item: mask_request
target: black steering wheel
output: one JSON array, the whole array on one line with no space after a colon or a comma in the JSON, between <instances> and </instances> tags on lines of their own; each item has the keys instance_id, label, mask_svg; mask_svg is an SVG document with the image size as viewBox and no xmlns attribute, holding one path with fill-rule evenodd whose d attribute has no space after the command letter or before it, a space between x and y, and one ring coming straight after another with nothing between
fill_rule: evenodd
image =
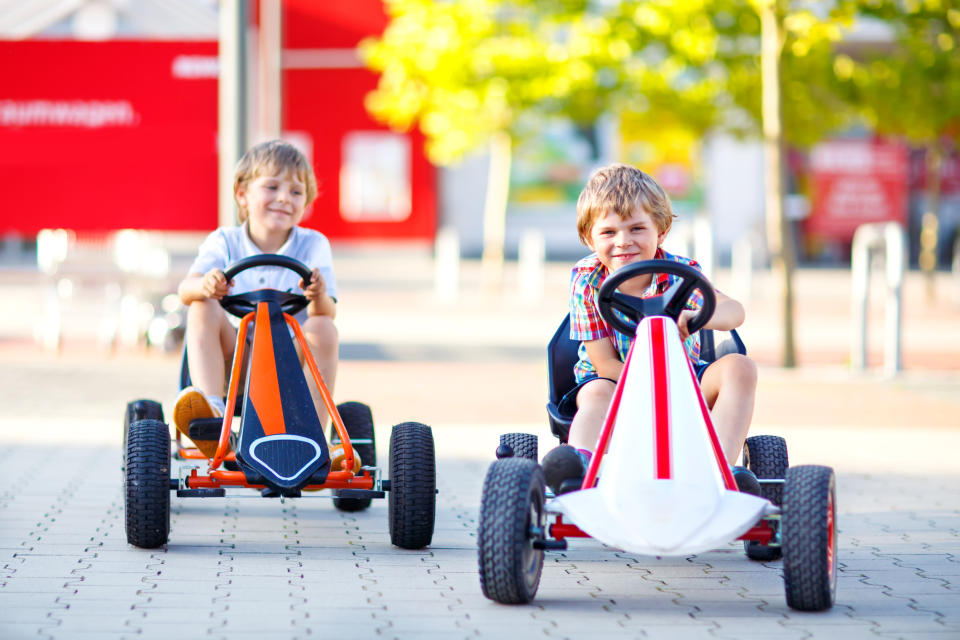
<instances>
[{"instance_id":1,"label":"black steering wheel","mask_svg":"<svg viewBox=\"0 0 960 640\"><path fill-rule=\"evenodd\" d=\"M297 313L303 309L309 304L309 300L302 294L266 289L262 289L233 295L224 296L220 301L221 306L229 313L240 318L256 309L257 303L270 300L279 304L283 312L292 315ZM313 273L302 263L290 257L274 254L261 254L242 259L234 263L224 271L224 275L229 283L239 273L252 268L269 266L282 267L292 270L303 278L305 283L309 283Z\"/></svg>"},{"instance_id":2,"label":"black steering wheel","mask_svg":"<svg viewBox=\"0 0 960 640\"><path fill-rule=\"evenodd\" d=\"M605 321L619 331L631 337L635 335L638 324L645 316L668 316L676 322L695 290L700 290L704 301L701 308L687 323L688 333L693 334L704 326L713 315L716 305L716 295L708 279L697 268L672 260L650 260L627 265L611 273L600 288L598 299L599 312ZM642 298L618 292L617 288L627 280L643 275L658 273L669 274L681 278L659 297ZM628 319L614 313L614 309L620 312Z\"/></svg>"}]
</instances>

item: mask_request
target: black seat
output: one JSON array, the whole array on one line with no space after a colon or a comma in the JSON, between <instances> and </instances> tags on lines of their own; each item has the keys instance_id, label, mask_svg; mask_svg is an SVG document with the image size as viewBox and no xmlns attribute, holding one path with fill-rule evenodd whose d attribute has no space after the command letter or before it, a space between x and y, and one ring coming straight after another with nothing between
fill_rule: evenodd
<instances>
[{"instance_id":1,"label":"black seat","mask_svg":"<svg viewBox=\"0 0 960 640\"><path fill-rule=\"evenodd\" d=\"M566 444L573 416L572 412L561 412L559 405L565 394L576 386L574 368L579 359L578 353L580 342L570 339L570 314L566 314L547 347L549 394L547 409L551 432ZM747 354L745 346L736 330L732 330L719 344L715 344L714 331L704 329L700 330L701 347L701 359L707 362L713 362L723 356L732 353Z\"/></svg>"}]
</instances>

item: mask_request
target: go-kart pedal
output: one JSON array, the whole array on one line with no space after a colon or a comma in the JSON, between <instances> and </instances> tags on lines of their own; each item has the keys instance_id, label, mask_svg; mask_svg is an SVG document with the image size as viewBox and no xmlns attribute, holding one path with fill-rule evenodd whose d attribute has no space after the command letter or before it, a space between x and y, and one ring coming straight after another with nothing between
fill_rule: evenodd
<instances>
[{"instance_id":1,"label":"go-kart pedal","mask_svg":"<svg viewBox=\"0 0 960 640\"><path fill-rule=\"evenodd\" d=\"M748 468L741 466L734 466L732 469L732 475L740 492L762 497L762 490L757 476Z\"/></svg>"},{"instance_id":2,"label":"go-kart pedal","mask_svg":"<svg viewBox=\"0 0 960 640\"><path fill-rule=\"evenodd\" d=\"M581 454L573 447L568 445L560 445L547 453L541 463L547 485L555 495L559 495L580 489L586 470Z\"/></svg>"}]
</instances>

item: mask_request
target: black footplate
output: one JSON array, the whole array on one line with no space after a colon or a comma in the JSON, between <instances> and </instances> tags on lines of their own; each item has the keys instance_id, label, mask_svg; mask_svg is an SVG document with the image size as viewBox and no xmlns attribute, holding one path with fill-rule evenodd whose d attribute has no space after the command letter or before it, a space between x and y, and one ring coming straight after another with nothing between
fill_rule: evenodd
<instances>
[{"instance_id":1,"label":"black footplate","mask_svg":"<svg viewBox=\"0 0 960 640\"><path fill-rule=\"evenodd\" d=\"M383 491L360 489L336 489L332 491L332 495L337 498L362 499L368 499L385 498L385 492Z\"/></svg>"},{"instance_id":2,"label":"black footplate","mask_svg":"<svg viewBox=\"0 0 960 640\"><path fill-rule=\"evenodd\" d=\"M225 497L225 488L197 488L195 489L177 489L177 497L209 498L214 497Z\"/></svg>"},{"instance_id":3,"label":"black footplate","mask_svg":"<svg viewBox=\"0 0 960 640\"><path fill-rule=\"evenodd\" d=\"M223 418L199 418L191 421L188 428L188 434L191 440L200 440L204 441L219 440L223 424Z\"/></svg>"}]
</instances>

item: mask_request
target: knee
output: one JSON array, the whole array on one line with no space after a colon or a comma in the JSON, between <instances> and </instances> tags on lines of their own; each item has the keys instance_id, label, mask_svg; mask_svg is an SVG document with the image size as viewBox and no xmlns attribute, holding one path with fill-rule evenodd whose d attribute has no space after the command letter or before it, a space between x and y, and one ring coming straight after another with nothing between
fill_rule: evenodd
<instances>
[{"instance_id":1,"label":"knee","mask_svg":"<svg viewBox=\"0 0 960 640\"><path fill-rule=\"evenodd\" d=\"M607 380L598 380L583 386L577 394L577 403L579 408L590 406L593 407L600 406L604 407L608 406L612 399L615 388L614 384Z\"/></svg>"},{"instance_id":2,"label":"knee","mask_svg":"<svg viewBox=\"0 0 960 640\"><path fill-rule=\"evenodd\" d=\"M757 367L754 361L748 357L740 354L731 354L724 357L725 365L725 378L740 388L747 390L752 390L756 388L758 376L757 371Z\"/></svg>"},{"instance_id":3,"label":"knee","mask_svg":"<svg viewBox=\"0 0 960 640\"><path fill-rule=\"evenodd\" d=\"M187 309L187 329L199 330L211 327L218 327L220 319L224 313L225 313L217 300L213 299L205 299L192 302Z\"/></svg>"},{"instance_id":4,"label":"knee","mask_svg":"<svg viewBox=\"0 0 960 640\"><path fill-rule=\"evenodd\" d=\"M328 316L309 316L303 325L303 330L305 335L314 346L325 346L337 348L338 343L338 332L334 323L333 319Z\"/></svg>"}]
</instances>

